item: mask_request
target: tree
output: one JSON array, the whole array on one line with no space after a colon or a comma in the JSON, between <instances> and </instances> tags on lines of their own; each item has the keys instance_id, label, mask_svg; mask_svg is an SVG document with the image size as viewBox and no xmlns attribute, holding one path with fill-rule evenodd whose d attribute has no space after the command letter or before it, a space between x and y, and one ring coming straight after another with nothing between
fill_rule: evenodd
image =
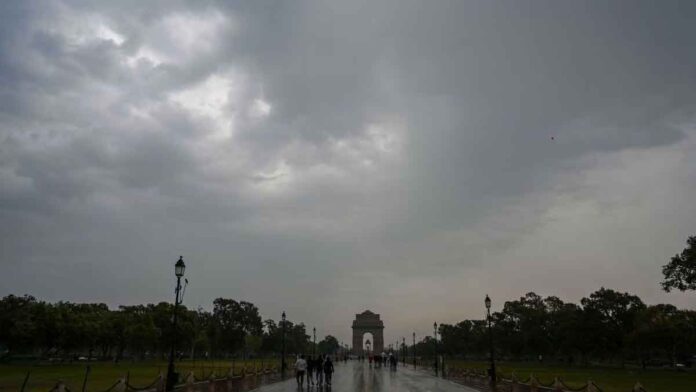
<instances>
[{"instance_id":1,"label":"tree","mask_svg":"<svg viewBox=\"0 0 696 392\"><path fill-rule=\"evenodd\" d=\"M634 348L643 368L646 368L646 362L655 356L666 358L670 358L670 362L675 363L676 341L677 334L675 321L678 310L672 305L656 305L644 309L638 313L636 328L632 331L628 337L628 341Z\"/></svg>"},{"instance_id":2,"label":"tree","mask_svg":"<svg viewBox=\"0 0 696 392\"><path fill-rule=\"evenodd\" d=\"M214 300L214 307L212 319L212 331L214 346L219 348L227 352L233 352L238 351L244 348L246 335L251 335L258 336L262 335L263 325L258 309L254 304L243 301L238 302L231 299L218 298Z\"/></svg>"},{"instance_id":3,"label":"tree","mask_svg":"<svg viewBox=\"0 0 696 392\"><path fill-rule=\"evenodd\" d=\"M257 335L245 335L245 349L250 353L254 355L258 355L260 353L262 345L262 337Z\"/></svg>"},{"instance_id":4,"label":"tree","mask_svg":"<svg viewBox=\"0 0 696 392\"><path fill-rule=\"evenodd\" d=\"M261 350L267 353L276 353L282 351L282 331L281 326L276 325L275 321L271 319L268 319L264 321L265 330L263 336Z\"/></svg>"},{"instance_id":5,"label":"tree","mask_svg":"<svg viewBox=\"0 0 696 392\"><path fill-rule=\"evenodd\" d=\"M487 324L485 320L464 320L454 325L444 324L439 325L439 331L441 338L441 346L444 353L455 356L476 358L486 354L488 349L488 345Z\"/></svg>"},{"instance_id":6,"label":"tree","mask_svg":"<svg viewBox=\"0 0 696 392\"><path fill-rule=\"evenodd\" d=\"M207 332L212 323L212 315L200 308L195 311L191 311L192 317L192 322L190 350L190 358L195 360L197 351L208 352L210 349L210 341Z\"/></svg>"},{"instance_id":7,"label":"tree","mask_svg":"<svg viewBox=\"0 0 696 392\"><path fill-rule=\"evenodd\" d=\"M125 342L131 353L137 354L140 358L144 357L146 352L153 350L157 347L157 342L161 332L156 326L153 319L152 310L142 304L135 306L122 306L124 326L123 331Z\"/></svg>"},{"instance_id":8,"label":"tree","mask_svg":"<svg viewBox=\"0 0 696 392\"><path fill-rule=\"evenodd\" d=\"M583 354L586 350L582 342L583 333L580 327L583 313L582 309L578 305L571 303L565 303L556 297L547 297L545 301L548 311L548 336L553 353L562 356L570 363L574 362L576 354Z\"/></svg>"},{"instance_id":9,"label":"tree","mask_svg":"<svg viewBox=\"0 0 696 392\"><path fill-rule=\"evenodd\" d=\"M306 332L306 328L304 323L295 324L294 326L290 321L286 321L286 349L288 353L294 353L299 354L307 352L310 342L310 336Z\"/></svg>"},{"instance_id":10,"label":"tree","mask_svg":"<svg viewBox=\"0 0 696 392\"><path fill-rule=\"evenodd\" d=\"M662 267L662 271L665 279L661 284L663 289L668 292L675 288L681 291L692 290L696 290L696 236L690 236L687 241L687 247L681 253L676 255L671 258L670 262Z\"/></svg>"},{"instance_id":11,"label":"tree","mask_svg":"<svg viewBox=\"0 0 696 392\"><path fill-rule=\"evenodd\" d=\"M8 295L0 300L0 346L5 346L11 352L20 351L31 347L35 338L37 332L36 325L32 316L33 311L36 307L37 303L34 297L27 295L20 297L12 295Z\"/></svg>"},{"instance_id":12,"label":"tree","mask_svg":"<svg viewBox=\"0 0 696 392\"><path fill-rule=\"evenodd\" d=\"M548 331L548 310L545 301L537 293L530 292L516 301L506 301L502 311L493 315L498 339L501 339L502 346L507 348L514 357L527 356L535 357L539 354L545 354L550 351L550 341Z\"/></svg>"},{"instance_id":13,"label":"tree","mask_svg":"<svg viewBox=\"0 0 696 392\"><path fill-rule=\"evenodd\" d=\"M104 326L104 321L107 317L109 312L108 305L103 304L71 304L72 311L76 320L76 325L80 328L81 342L76 346L80 349L87 349L87 355L90 359L98 343L98 340Z\"/></svg>"},{"instance_id":14,"label":"tree","mask_svg":"<svg viewBox=\"0 0 696 392\"><path fill-rule=\"evenodd\" d=\"M340 346L339 342L335 337L331 335L327 335L323 340L318 343L318 349L319 353L324 354L333 354L337 352Z\"/></svg>"},{"instance_id":15,"label":"tree","mask_svg":"<svg viewBox=\"0 0 696 392\"><path fill-rule=\"evenodd\" d=\"M100 327L96 339L96 344L99 350L99 354L103 358L111 357L112 349L118 346L120 334L119 336L120 329L118 328L117 319L120 315L118 311L109 311L100 321Z\"/></svg>"},{"instance_id":16,"label":"tree","mask_svg":"<svg viewBox=\"0 0 696 392\"><path fill-rule=\"evenodd\" d=\"M425 336L421 341L416 343L416 350L419 357L434 357L438 346L438 342L431 336Z\"/></svg>"},{"instance_id":17,"label":"tree","mask_svg":"<svg viewBox=\"0 0 696 392\"><path fill-rule=\"evenodd\" d=\"M584 312L584 331L591 333L594 338L590 342L597 355L611 357L620 353L624 346L624 341L628 334L633 331L638 313L646 307L638 296L603 288L591 294L589 298L583 298L581 302Z\"/></svg>"}]
</instances>

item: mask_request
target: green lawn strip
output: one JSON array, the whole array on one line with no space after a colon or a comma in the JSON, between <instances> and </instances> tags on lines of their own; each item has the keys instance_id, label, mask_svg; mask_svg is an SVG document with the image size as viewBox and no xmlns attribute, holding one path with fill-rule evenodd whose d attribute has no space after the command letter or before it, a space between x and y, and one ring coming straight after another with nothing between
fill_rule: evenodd
<instances>
[{"instance_id":1,"label":"green lawn strip","mask_svg":"<svg viewBox=\"0 0 696 392\"><path fill-rule=\"evenodd\" d=\"M85 374L87 363L74 363L72 364L43 364L39 365L19 364L0 364L0 391L19 391L28 370L32 371L28 384L27 391L47 392L61 379L73 391L81 389ZM87 390L92 391L99 391L107 389L122 377L129 376L129 383L136 387L142 387L150 384L161 374L166 377L167 361L150 361L134 362L124 361L117 364L110 362L94 362L90 364L91 369L88 379ZM177 370L183 378L192 370L197 379L207 379L214 369L217 378L226 376L233 365L235 369L235 375L240 375L246 364L247 372L258 369L278 366L279 361L275 360L225 361L210 361L183 361L175 363Z\"/></svg>"},{"instance_id":2,"label":"green lawn strip","mask_svg":"<svg viewBox=\"0 0 696 392\"><path fill-rule=\"evenodd\" d=\"M565 367L558 365L550 365L519 362L499 362L496 370L508 379L514 372L520 380L526 380L532 373L542 384L550 384L557 376L569 386L575 388L585 385L588 380L592 380L606 392L630 392L637 380L650 392L692 392L696 390L696 372L678 372L671 370L652 370L641 371L637 369L627 369L607 367ZM452 359L448 365L469 369L484 371L488 366L488 362L457 361Z\"/></svg>"}]
</instances>

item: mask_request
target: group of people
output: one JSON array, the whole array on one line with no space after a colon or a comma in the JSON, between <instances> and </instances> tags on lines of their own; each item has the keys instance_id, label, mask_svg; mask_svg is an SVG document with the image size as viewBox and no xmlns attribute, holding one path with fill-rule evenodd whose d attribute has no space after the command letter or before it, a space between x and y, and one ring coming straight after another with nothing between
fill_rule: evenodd
<instances>
[{"instance_id":1,"label":"group of people","mask_svg":"<svg viewBox=\"0 0 696 392\"><path fill-rule=\"evenodd\" d=\"M310 355L306 360L304 355L301 355L297 360L295 364L296 379L297 381L298 387L302 388L304 385L304 378L306 373L308 386L312 386L314 385L321 386L324 382L327 386L331 386L332 375L334 372L334 367L330 356L326 355L320 355L315 358Z\"/></svg>"},{"instance_id":2,"label":"group of people","mask_svg":"<svg viewBox=\"0 0 696 392\"><path fill-rule=\"evenodd\" d=\"M369 355L369 363L371 367L374 361L376 367L386 366L389 365L391 370L397 370L398 359L391 353L387 354L383 353L380 355Z\"/></svg>"}]
</instances>

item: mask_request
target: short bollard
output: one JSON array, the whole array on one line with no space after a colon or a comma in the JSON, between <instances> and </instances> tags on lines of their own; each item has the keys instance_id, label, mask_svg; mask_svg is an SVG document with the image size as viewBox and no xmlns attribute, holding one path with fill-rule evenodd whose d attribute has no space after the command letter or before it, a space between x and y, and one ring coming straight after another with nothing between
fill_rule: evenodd
<instances>
[{"instance_id":1,"label":"short bollard","mask_svg":"<svg viewBox=\"0 0 696 392\"><path fill-rule=\"evenodd\" d=\"M532 375L530 375L530 392L538 392L538 382L536 378Z\"/></svg>"},{"instance_id":2,"label":"short bollard","mask_svg":"<svg viewBox=\"0 0 696 392\"><path fill-rule=\"evenodd\" d=\"M554 391L559 392L564 392L563 385L559 378L555 376L553 384Z\"/></svg>"},{"instance_id":3,"label":"short bollard","mask_svg":"<svg viewBox=\"0 0 696 392\"><path fill-rule=\"evenodd\" d=\"M156 383L156 389L158 392L162 392L165 391L166 385L165 378L161 371L158 377L158 381Z\"/></svg>"},{"instance_id":4,"label":"short bollard","mask_svg":"<svg viewBox=\"0 0 696 392\"><path fill-rule=\"evenodd\" d=\"M113 391L116 392L126 392L127 388L126 384L126 380L124 376L117 381L117 385L114 387Z\"/></svg>"},{"instance_id":5,"label":"short bollard","mask_svg":"<svg viewBox=\"0 0 696 392\"><path fill-rule=\"evenodd\" d=\"M592 380L588 380L587 384L586 392L600 392L600 390Z\"/></svg>"}]
</instances>

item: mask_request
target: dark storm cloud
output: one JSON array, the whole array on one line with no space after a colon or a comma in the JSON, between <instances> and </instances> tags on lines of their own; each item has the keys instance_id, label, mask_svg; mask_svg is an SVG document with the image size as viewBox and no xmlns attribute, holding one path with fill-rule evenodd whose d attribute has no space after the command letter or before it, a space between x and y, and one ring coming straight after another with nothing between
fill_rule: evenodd
<instances>
[{"instance_id":1,"label":"dark storm cloud","mask_svg":"<svg viewBox=\"0 0 696 392\"><path fill-rule=\"evenodd\" d=\"M692 49L694 6L667 2L391 2L70 2L3 2L0 11L0 201L2 263L13 271L0 282L1 292L30 292L49 299L102 300L112 304L168 299L170 282L161 278L179 253L190 259L190 305L208 305L215 295L251 299L271 315L285 307L299 318L337 329L354 313L368 307L405 326L431 318L462 318L476 309L481 289L513 297L536 287L511 271L545 267L553 272L548 294L580 296L600 285L615 285L633 265L628 259L600 275L575 269L576 258L595 268L614 256L606 238L622 239L626 229L670 255L692 228L694 210L687 203L696 166L692 155L696 52ZM662 257L637 249L630 255L642 265L634 284L622 288L661 299L651 286ZM399 312L397 300L416 291L447 296L437 307L415 299L413 312ZM658 187L672 188L670 207L658 206ZM673 224L651 230L647 223L669 219ZM563 239L575 236L587 246L578 249ZM278 303L279 294L290 294L295 303ZM463 314L451 315L451 307L462 309ZM570 282L564 268L578 276Z\"/></svg>"}]
</instances>

